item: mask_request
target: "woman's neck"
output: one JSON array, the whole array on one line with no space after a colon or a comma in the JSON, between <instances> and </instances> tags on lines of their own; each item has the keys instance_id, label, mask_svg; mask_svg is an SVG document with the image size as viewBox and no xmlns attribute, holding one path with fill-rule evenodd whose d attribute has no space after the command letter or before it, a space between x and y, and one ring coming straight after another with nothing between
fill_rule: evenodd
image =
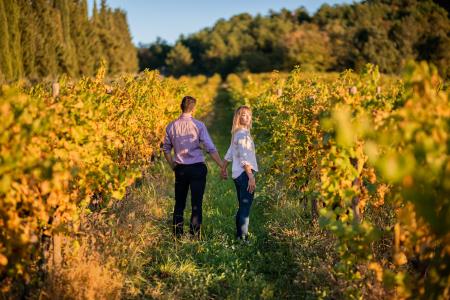
<instances>
[{"instance_id":1,"label":"woman's neck","mask_svg":"<svg viewBox=\"0 0 450 300\"><path fill-rule=\"evenodd\" d=\"M235 130L235 132L242 131L248 131L250 130L246 127L237 127Z\"/></svg>"}]
</instances>

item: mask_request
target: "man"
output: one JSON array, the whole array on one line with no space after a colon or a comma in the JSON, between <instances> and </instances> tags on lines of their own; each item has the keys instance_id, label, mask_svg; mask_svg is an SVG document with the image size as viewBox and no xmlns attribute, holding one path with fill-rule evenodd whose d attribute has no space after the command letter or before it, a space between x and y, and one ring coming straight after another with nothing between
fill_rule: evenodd
<instances>
[{"instance_id":1,"label":"man","mask_svg":"<svg viewBox=\"0 0 450 300\"><path fill-rule=\"evenodd\" d=\"M201 122L192 117L196 102L196 99L190 96L186 96L182 99L181 106L182 113L179 118L169 124L166 128L166 133L163 146L164 155L167 161L175 172L175 204L173 218L173 226L174 234L178 237L183 234L184 217L183 216L188 192L190 187L191 193L191 202L192 210L190 222L190 232L192 235L199 236L202 222L202 200L206 183L207 168L204 161L203 151L200 145L203 144L206 150L211 156L218 166L222 168L222 161L208 133L206 126ZM174 150L174 157L173 159L171 153L172 147Z\"/></svg>"}]
</instances>

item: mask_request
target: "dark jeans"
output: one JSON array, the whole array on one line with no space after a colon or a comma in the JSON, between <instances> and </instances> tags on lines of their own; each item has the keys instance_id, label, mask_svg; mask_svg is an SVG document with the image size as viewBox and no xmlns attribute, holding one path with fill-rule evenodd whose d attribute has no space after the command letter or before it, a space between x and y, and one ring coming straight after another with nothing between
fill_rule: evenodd
<instances>
[{"instance_id":1,"label":"dark jeans","mask_svg":"<svg viewBox=\"0 0 450 300\"><path fill-rule=\"evenodd\" d=\"M248 230L250 210L253 200L254 194L247 191L248 183L249 178L245 171L240 176L235 179L234 180L235 185L237 193L237 196L239 204L239 208L236 214L236 220L237 238L246 239L248 235Z\"/></svg>"},{"instance_id":2,"label":"dark jeans","mask_svg":"<svg viewBox=\"0 0 450 300\"><path fill-rule=\"evenodd\" d=\"M175 204L173 218L173 224L174 234L178 236L183 235L184 215L183 217L186 204L187 196L189 189L191 190L191 203L192 209L190 223L190 233L192 234L199 235L202 221L202 200L206 184L207 166L203 163L194 163L196 164L184 165L177 165L175 168Z\"/></svg>"}]
</instances>

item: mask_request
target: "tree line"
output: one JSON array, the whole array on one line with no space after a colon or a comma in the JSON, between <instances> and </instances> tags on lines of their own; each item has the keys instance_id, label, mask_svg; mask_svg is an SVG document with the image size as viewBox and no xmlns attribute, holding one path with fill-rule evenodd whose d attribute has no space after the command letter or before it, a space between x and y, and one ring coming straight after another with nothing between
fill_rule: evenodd
<instances>
[{"instance_id":1,"label":"tree line","mask_svg":"<svg viewBox=\"0 0 450 300\"><path fill-rule=\"evenodd\" d=\"M66 74L72 77L79 77L83 75L92 75L103 60L109 73L114 74L121 72L136 72L138 67L136 48L132 43L125 12L119 9L112 10L107 4L106 0L102 0L99 9L95 0L92 14L88 13L87 0L0 0L0 82L16 80L26 78L33 81L45 78L53 78L61 74Z\"/></svg>"},{"instance_id":2,"label":"tree line","mask_svg":"<svg viewBox=\"0 0 450 300\"><path fill-rule=\"evenodd\" d=\"M206 74L219 73L223 76L232 72L248 71L253 72L266 72L274 69L283 70L290 70L296 65L301 65L303 69L322 71L340 71L350 68L360 71L367 63L377 64L383 73L399 73L409 59L429 61L436 65L446 79L450 76L450 23L447 11L434 1L428 0L368 0L357 3L330 6L325 3L312 17L303 7L293 10L270 11L266 16L259 15L253 16L245 13L234 16L227 20L221 19L212 26L188 36L181 35L174 45L170 45L162 39L158 39L149 45L139 47L138 52L140 69L159 69L166 73L176 75L201 73Z\"/></svg>"}]
</instances>

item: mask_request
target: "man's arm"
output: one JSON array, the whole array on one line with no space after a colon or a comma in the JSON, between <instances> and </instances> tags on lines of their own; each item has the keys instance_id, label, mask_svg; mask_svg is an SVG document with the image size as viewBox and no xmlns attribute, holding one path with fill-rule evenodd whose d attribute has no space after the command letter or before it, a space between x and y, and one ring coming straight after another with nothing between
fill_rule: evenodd
<instances>
[{"instance_id":1,"label":"man's arm","mask_svg":"<svg viewBox=\"0 0 450 300\"><path fill-rule=\"evenodd\" d=\"M232 141L225 155L223 160L223 164L221 172L221 176L223 179L227 179L228 178L227 169L229 162L231 162L233 159L233 141Z\"/></svg>"},{"instance_id":2,"label":"man's arm","mask_svg":"<svg viewBox=\"0 0 450 300\"><path fill-rule=\"evenodd\" d=\"M222 169L223 165L223 163L220 157L218 152L216 151L212 152L209 152L209 153L212 158L216 163L219 167L220 168Z\"/></svg>"},{"instance_id":3,"label":"man's arm","mask_svg":"<svg viewBox=\"0 0 450 300\"><path fill-rule=\"evenodd\" d=\"M218 152L210 137L206 127L202 122L201 124L201 129L199 139L200 137L200 142L202 142L205 146L206 150L219 167L220 168L222 168L223 164Z\"/></svg>"},{"instance_id":4,"label":"man's arm","mask_svg":"<svg viewBox=\"0 0 450 300\"><path fill-rule=\"evenodd\" d=\"M204 123L200 122L199 123L199 130L200 128L199 136L199 140L201 144L202 142L204 146L207 153L209 153L212 157L212 153L217 152L217 150L212 140Z\"/></svg>"},{"instance_id":5,"label":"man's arm","mask_svg":"<svg viewBox=\"0 0 450 300\"><path fill-rule=\"evenodd\" d=\"M166 131L163 144L163 150L164 156L166 160L169 164L172 169L174 169L176 165L172 158L171 151L173 147L170 137L169 133L169 129L171 125L170 124L166 127Z\"/></svg>"}]
</instances>

